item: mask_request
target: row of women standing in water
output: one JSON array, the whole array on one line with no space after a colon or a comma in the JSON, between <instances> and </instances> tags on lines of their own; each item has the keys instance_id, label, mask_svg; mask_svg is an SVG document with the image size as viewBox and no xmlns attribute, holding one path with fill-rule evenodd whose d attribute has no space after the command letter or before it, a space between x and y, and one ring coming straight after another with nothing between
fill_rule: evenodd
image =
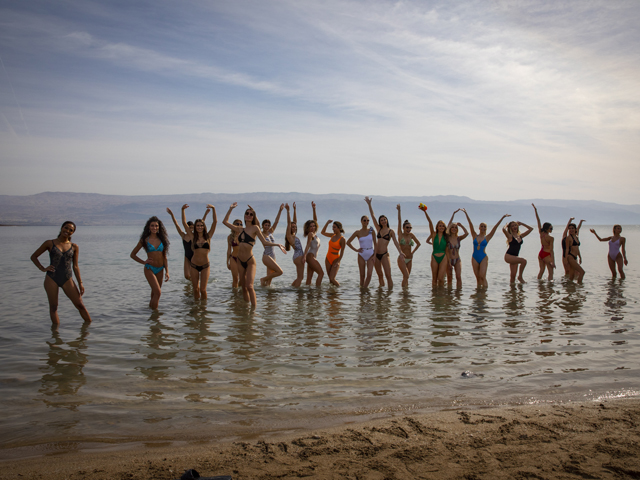
<instances>
[{"instance_id":1,"label":"row of women standing in water","mask_svg":"<svg viewBox=\"0 0 640 480\"><path fill-rule=\"evenodd\" d=\"M252 250L258 238L265 248L261 259L268 272L260 280L261 286L268 286L273 278L282 275L283 271L276 261L273 249L278 248L285 253L293 248L293 260L297 274L292 286L300 286L304 280L304 271L307 266L306 284L320 285L326 273L331 283L338 286L337 275L347 247L358 253L361 287L368 287L375 269L381 286L393 287L389 246L392 242L398 252L397 264L403 276L402 287L408 286L414 255L421 243L412 232L412 224L407 220L402 221L401 206L397 205L398 219L397 235L392 229L386 215L375 216L371 198L365 197L374 226L367 215L361 216L361 227L345 240L342 223L328 219L320 233L315 203L312 201L313 219L305 222L302 230L307 242L304 249L298 235L296 204L282 204L273 224L267 219L260 224L254 209L250 206L244 211L244 220L228 221L237 203L231 205L222 223L232 231L227 238L227 267L232 273L234 287L241 287L245 300L255 306L256 296L253 286L258 264ZM429 224L430 234L426 242L434 247L430 261L434 285L443 285L446 277L450 286L456 277L457 288L461 288L461 243L470 233L473 241L472 266L479 288L488 287L486 277L488 259L485 249L507 214L503 215L488 234L486 223L480 223L476 232L474 225L465 209L455 210L448 224L441 220L434 225L424 206L423 210ZM92 320L82 301L84 290L78 265L79 248L70 240L77 227L69 221L64 223L57 238L45 241L31 256L33 263L46 274L44 286L49 300L51 322L58 325L58 292L61 287L87 323ZM186 219L187 205L182 205L182 231L172 211L167 209L182 239L185 252L184 277L192 282L194 299L206 298L210 267L211 238L216 231L217 219L215 207L209 204L202 218L190 223ZM148 220L137 244L131 253L131 258L144 266L144 275L151 288L150 308L156 309L160 300L162 283L169 280L168 260L169 239L162 221L154 216ZM523 273L528 261L518 255L523 241L534 229L521 222L511 221L502 228L508 247L503 260L510 266L511 282L524 282ZM562 245L565 274L581 283L584 273L581 264L579 232L583 221L576 225L571 217L563 235ZM532 204L535 212L541 244L538 260L540 270L537 278L542 278L546 270L551 281L556 267L551 223L541 224L536 207ZM614 225L612 236L602 238L591 228L592 233L601 241L609 243L608 264L615 279L617 271L624 278L623 265L627 265L626 242L620 225ZM288 214L285 245L276 243L273 236L284 208ZM319 235L329 238L324 271L317 257L321 241ZM454 223L454 217L460 210L466 215L469 231L460 223ZM47 250L50 256L50 266L43 267L37 258ZM207 229L205 220L210 210L212 214L211 228ZM146 260L137 256L141 249L148 255ZM79 287L72 281L75 274Z\"/></svg>"}]
</instances>

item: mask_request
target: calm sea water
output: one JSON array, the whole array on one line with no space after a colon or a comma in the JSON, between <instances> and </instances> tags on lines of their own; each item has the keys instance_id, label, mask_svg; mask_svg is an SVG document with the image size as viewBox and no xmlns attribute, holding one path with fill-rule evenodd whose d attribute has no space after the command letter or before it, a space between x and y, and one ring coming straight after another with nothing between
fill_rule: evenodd
<instances>
[{"instance_id":1,"label":"calm sea water","mask_svg":"<svg viewBox=\"0 0 640 480\"><path fill-rule=\"evenodd\" d=\"M171 230L170 281L165 284L158 312L148 310L149 289L140 266L128 258L141 229L128 227L80 227L73 238L80 247L80 265L86 291L84 299L94 321L86 328L72 305L61 292L59 331L51 331L42 273L33 266L28 257L45 240L57 236L57 227L0 228L0 316L1 456L33 454L33 444L47 452L78 448L93 442L125 442L164 438L171 439L226 437L317 426L409 409L454 407L460 405L511 404L639 395L640 339L638 331L640 286L634 252L640 242L640 227L625 227L630 263L625 281L612 281L606 262L607 245L599 243L584 227L581 236L586 276L582 287L557 276L556 282L536 281L539 241L535 233L526 238L521 255L529 260L525 285L510 286L503 257L507 245L499 231L486 249L490 258L488 291L477 291L470 263L471 238L462 241L463 289L432 289L429 265L430 246L423 246L416 254L409 289L400 288L401 277L392 254L395 289L378 288L375 275L369 290L360 290L356 254L348 249L339 274L340 286L290 288L295 275L290 255L277 254L285 273L268 288L256 287L259 307L251 314L240 293L231 289L231 277L225 265L226 229L219 226L211 254L212 273L207 304L196 303L182 274L183 251L179 237ZM426 226L413 230L422 241L428 236ZM470 379L460 375L467 369L478 375ZM608 234L610 227L599 227L600 235ZM275 235L283 243L284 228ZM319 256L326 255L326 239Z\"/></svg>"}]
</instances>

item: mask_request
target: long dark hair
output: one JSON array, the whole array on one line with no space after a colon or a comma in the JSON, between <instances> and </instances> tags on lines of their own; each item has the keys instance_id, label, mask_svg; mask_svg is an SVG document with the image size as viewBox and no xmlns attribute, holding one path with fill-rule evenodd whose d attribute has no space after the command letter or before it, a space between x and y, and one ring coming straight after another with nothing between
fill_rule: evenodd
<instances>
[{"instance_id":1,"label":"long dark hair","mask_svg":"<svg viewBox=\"0 0 640 480\"><path fill-rule=\"evenodd\" d=\"M316 236L319 228L318 223L314 220L307 220L304 225L303 228L303 233L304 237L307 237L310 231L310 227L312 224L315 225L316 229Z\"/></svg>"},{"instance_id":2,"label":"long dark hair","mask_svg":"<svg viewBox=\"0 0 640 480\"><path fill-rule=\"evenodd\" d=\"M159 228L157 235L160 240L164 246L163 254L166 256L169 250L169 245L170 243L168 237L167 232L161 220L156 216L151 216L147 221L140 237L140 242L145 252L148 252L148 248L146 239L150 236L150 224L157 221Z\"/></svg>"},{"instance_id":3,"label":"long dark hair","mask_svg":"<svg viewBox=\"0 0 640 480\"><path fill-rule=\"evenodd\" d=\"M286 234L285 237L285 247L286 251L290 251L291 247L291 245L288 239L288 234ZM295 224L296 228L296 232L297 230L297 223L293 222L291 222L290 227L287 229L290 230ZM291 230L291 235L295 237L295 236Z\"/></svg>"},{"instance_id":4,"label":"long dark hair","mask_svg":"<svg viewBox=\"0 0 640 480\"><path fill-rule=\"evenodd\" d=\"M203 237L205 241L209 241L209 237L205 222L201 219L197 219L194 221L193 232L193 238L192 249L193 247L194 249L197 244L199 238L199 234L196 227L197 227L198 223L202 223L204 228L203 229Z\"/></svg>"},{"instance_id":5,"label":"long dark hair","mask_svg":"<svg viewBox=\"0 0 640 480\"><path fill-rule=\"evenodd\" d=\"M333 224L334 225L337 227L340 232L344 234L344 230L341 222L337 221L334 221Z\"/></svg>"},{"instance_id":6,"label":"long dark hair","mask_svg":"<svg viewBox=\"0 0 640 480\"><path fill-rule=\"evenodd\" d=\"M58 236L60 236L62 232L62 229L67 225L73 225L74 229L74 234L77 229L77 227L75 223L71 221L65 221L62 225Z\"/></svg>"},{"instance_id":7,"label":"long dark hair","mask_svg":"<svg viewBox=\"0 0 640 480\"><path fill-rule=\"evenodd\" d=\"M549 230L552 226L552 224L548 222L545 222L542 227L542 232L547 233L549 233ZM575 223L574 226L575 228Z\"/></svg>"}]
</instances>

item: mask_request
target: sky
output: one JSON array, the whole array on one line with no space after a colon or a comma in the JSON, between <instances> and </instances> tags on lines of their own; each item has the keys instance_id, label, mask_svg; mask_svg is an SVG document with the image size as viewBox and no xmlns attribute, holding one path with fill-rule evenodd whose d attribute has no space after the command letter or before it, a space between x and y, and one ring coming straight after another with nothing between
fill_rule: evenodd
<instances>
[{"instance_id":1,"label":"sky","mask_svg":"<svg viewBox=\"0 0 640 480\"><path fill-rule=\"evenodd\" d=\"M346 193L377 195L463 195L478 200L513 200L525 198L598 200L626 204L640 204L640 1L515 1L254 0L94 1L90 0L0 1L0 195L28 195L48 191L87 192L124 195L266 192Z\"/></svg>"}]
</instances>

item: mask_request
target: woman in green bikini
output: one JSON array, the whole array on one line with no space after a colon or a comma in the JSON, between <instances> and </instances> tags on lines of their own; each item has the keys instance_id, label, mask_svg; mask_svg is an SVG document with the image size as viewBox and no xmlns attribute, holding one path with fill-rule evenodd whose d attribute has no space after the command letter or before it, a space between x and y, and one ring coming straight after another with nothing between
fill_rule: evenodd
<instances>
[{"instance_id":1,"label":"woman in green bikini","mask_svg":"<svg viewBox=\"0 0 640 480\"><path fill-rule=\"evenodd\" d=\"M431 258L432 282L432 286L444 286L444 280L447 269L447 257L446 253L447 249L446 226L445 222L441 220L438 221L434 230L433 224L426 210L423 210L428 221L431 233L426 242L433 244L433 252Z\"/></svg>"},{"instance_id":2,"label":"woman in green bikini","mask_svg":"<svg viewBox=\"0 0 640 480\"><path fill-rule=\"evenodd\" d=\"M397 261L398 266L403 276L402 287L408 287L408 282L412 267L412 262L413 256L421 244L415 235L411 232L412 226L408 219L402 223L401 210L400 204L397 205L398 215L398 223L397 236L401 250L404 254L404 257L399 255Z\"/></svg>"}]
</instances>

